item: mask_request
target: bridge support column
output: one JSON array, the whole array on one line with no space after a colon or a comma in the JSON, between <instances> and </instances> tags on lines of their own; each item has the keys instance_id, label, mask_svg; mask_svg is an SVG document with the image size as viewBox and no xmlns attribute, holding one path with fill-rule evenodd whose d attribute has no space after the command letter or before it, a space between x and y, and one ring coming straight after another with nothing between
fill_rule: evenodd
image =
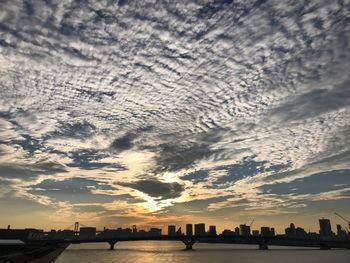
<instances>
[{"instance_id":1,"label":"bridge support column","mask_svg":"<svg viewBox=\"0 0 350 263\"><path fill-rule=\"evenodd\" d=\"M259 246L259 250L268 250L269 249L267 244L265 243L260 243Z\"/></svg>"},{"instance_id":2,"label":"bridge support column","mask_svg":"<svg viewBox=\"0 0 350 263\"><path fill-rule=\"evenodd\" d=\"M193 249L193 245L196 243L196 239L192 238L193 239L183 239L182 241L186 246L186 250L191 250Z\"/></svg>"},{"instance_id":3,"label":"bridge support column","mask_svg":"<svg viewBox=\"0 0 350 263\"><path fill-rule=\"evenodd\" d=\"M108 242L110 245L110 250L114 250L114 247L117 242L118 241L112 241Z\"/></svg>"},{"instance_id":4,"label":"bridge support column","mask_svg":"<svg viewBox=\"0 0 350 263\"><path fill-rule=\"evenodd\" d=\"M193 249L193 245L189 244L186 244L186 250L192 250Z\"/></svg>"},{"instance_id":5,"label":"bridge support column","mask_svg":"<svg viewBox=\"0 0 350 263\"><path fill-rule=\"evenodd\" d=\"M320 247L320 250L329 250L332 248L327 245L323 245L323 243Z\"/></svg>"}]
</instances>

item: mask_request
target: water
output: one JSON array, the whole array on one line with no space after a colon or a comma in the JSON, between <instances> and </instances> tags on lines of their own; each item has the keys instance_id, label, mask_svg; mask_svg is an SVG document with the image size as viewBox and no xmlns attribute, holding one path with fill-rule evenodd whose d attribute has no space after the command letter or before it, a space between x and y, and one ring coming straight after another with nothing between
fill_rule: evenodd
<instances>
[{"instance_id":1,"label":"water","mask_svg":"<svg viewBox=\"0 0 350 263\"><path fill-rule=\"evenodd\" d=\"M350 263L350 250L324 250L314 249L270 247L270 250L266 251L258 250L256 246L224 244L194 244L194 251L185 251L182 243L178 241L139 241L135 242L120 242L115 245L115 251L108 250L109 246L107 243L83 244L69 246L60 256L55 263L111 263L116 262L121 263L165 263L197 263L195 262L206 263L226 262L251 263L265 262L274 263L293 263L297 262L318 263Z\"/></svg>"}]
</instances>

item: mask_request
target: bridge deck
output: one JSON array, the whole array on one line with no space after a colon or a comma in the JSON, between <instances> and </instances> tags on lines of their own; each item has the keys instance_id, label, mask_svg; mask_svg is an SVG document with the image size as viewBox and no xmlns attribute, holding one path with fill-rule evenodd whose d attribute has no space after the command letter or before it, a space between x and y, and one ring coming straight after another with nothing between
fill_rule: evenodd
<instances>
[{"instance_id":1,"label":"bridge deck","mask_svg":"<svg viewBox=\"0 0 350 263\"><path fill-rule=\"evenodd\" d=\"M343 248L350 249L350 240L319 239L303 238L275 237L258 237L250 236L246 237L242 236L164 236L160 236L148 237L150 236L119 237L115 236L111 237L96 236L95 238L89 238L77 237L73 239L55 240L49 242L53 242L77 244L82 243L93 243L104 242L114 244L121 241L125 242L138 241L180 241L186 244L191 242L193 244L197 242L206 243L215 243L238 244L244 244L264 246L283 246L306 247L331 248Z\"/></svg>"}]
</instances>

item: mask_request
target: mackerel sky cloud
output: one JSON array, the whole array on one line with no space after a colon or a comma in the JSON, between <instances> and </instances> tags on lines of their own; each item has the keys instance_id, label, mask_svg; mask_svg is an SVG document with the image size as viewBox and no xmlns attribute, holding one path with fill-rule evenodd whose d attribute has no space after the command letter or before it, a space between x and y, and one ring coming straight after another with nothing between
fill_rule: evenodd
<instances>
[{"instance_id":1,"label":"mackerel sky cloud","mask_svg":"<svg viewBox=\"0 0 350 263\"><path fill-rule=\"evenodd\" d=\"M35 216L47 215L61 228L77 220L90 224L115 226L127 224L160 225L164 222L210 221L229 226L248 218L254 218L263 223L282 215L295 218L302 223L321 215L329 216L336 208L349 217L350 181L350 1L218 1L53 1L7 0L0 2L0 205L13 211L0 220L3 224L16 214L14 207L25 206L29 212L18 217L18 226Z\"/></svg>"}]
</instances>

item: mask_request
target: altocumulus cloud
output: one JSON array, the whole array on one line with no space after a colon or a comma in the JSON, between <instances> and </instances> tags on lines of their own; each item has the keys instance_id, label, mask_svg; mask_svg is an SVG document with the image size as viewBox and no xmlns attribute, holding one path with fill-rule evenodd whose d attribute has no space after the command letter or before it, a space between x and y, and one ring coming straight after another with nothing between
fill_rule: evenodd
<instances>
[{"instance_id":1,"label":"altocumulus cloud","mask_svg":"<svg viewBox=\"0 0 350 263\"><path fill-rule=\"evenodd\" d=\"M145 202L135 189L148 195L154 202L184 197L185 203L209 207L208 212L224 218L234 212L254 211L277 207L276 212L293 212L315 200L347 198L350 143L350 112L349 101L350 33L348 1L311 1L307 2L259 1L208 1L32 1L9 0L0 2L0 176L7 185L15 184L17 190L33 195L46 195L53 203L61 201L73 204L124 202L123 208ZM293 192L293 197L283 194L292 186L301 184L303 177L311 185L316 178L328 182L337 174L330 171L342 171L341 184L334 188L320 184L307 199L302 190ZM121 188L100 188L107 183Z\"/></svg>"}]
</instances>

